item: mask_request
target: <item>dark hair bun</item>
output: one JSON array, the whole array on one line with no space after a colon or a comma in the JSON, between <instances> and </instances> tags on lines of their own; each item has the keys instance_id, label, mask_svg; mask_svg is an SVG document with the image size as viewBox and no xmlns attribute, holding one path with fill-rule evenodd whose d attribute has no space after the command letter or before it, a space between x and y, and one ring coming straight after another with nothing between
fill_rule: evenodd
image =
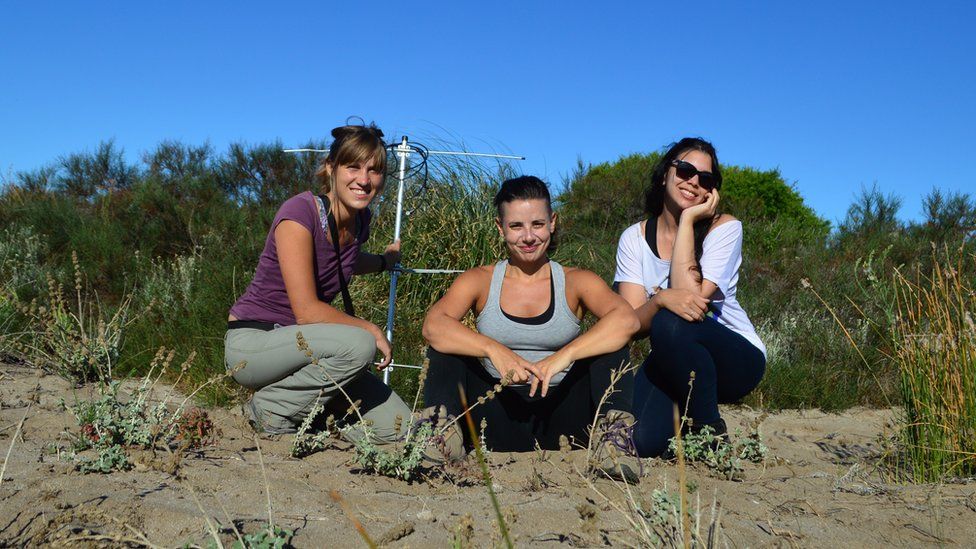
<instances>
[{"instance_id":1,"label":"dark hair bun","mask_svg":"<svg viewBox=\"0 0 976 549\"><path fill-rule=\"evenodd\" d=\"M373 123L368 124L370 125L347 125L338 127L331 130L332 137L337 141L349 136L365 132L371 133L372 135L378 139L382 139L384 136L383 132Z\"/></svg>"}]
</instances>

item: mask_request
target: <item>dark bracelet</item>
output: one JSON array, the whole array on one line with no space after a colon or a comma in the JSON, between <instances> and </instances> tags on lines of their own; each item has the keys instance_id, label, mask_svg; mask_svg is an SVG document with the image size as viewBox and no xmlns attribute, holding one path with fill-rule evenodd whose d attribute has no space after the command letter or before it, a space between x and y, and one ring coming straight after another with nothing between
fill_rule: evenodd
<instances>
[{"instance_id":1,"label":"dark bracelet","mask_svg":"<svg viewBox=\"0 0 976 549\"><path fill-rule=\"evenodd\" d=\"M385 255L380 254L382 255L379 255L381 261L380 268L378 272L382 272L387 270L387 262L385 256Z\"/></svg>"}]
</instances>

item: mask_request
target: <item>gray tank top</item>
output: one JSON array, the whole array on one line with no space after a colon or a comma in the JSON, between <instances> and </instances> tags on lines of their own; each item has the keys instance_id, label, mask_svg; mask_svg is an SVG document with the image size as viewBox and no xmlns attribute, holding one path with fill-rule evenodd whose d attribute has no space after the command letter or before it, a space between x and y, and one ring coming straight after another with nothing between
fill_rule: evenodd
<instances>
[{"instance_id":1,"label":"gray tank top","mask_svg":"<svg viewBox=\"0 0 976 549\"><path fill-rule=\"evenodd\" d=\"M547 322L535 325L516 322L506 317L500 308L500 297L508 260L503 260L495 265L493 272L488 296L484 308L475 320L479 332L503 344L528 361L535 362L550 355L576 338L580 332L579 320L569 307L565 297L565 274L560 264L550 260L553 288L554 310L552 316ZM488 358L482 358L483 365L492 376L500 378L500 374ZM571 366L553 377L550 384L558 384L570 370Z\"/></svg>"}]
</instances>

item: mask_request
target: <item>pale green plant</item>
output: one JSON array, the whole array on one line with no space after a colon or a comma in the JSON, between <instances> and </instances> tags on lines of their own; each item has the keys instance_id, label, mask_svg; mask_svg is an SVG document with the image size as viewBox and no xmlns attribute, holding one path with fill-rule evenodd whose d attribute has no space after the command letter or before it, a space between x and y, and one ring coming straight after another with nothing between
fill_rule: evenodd
<instances>
[{"instance_id":1,"label":"pale green plant","mask_svg":"<svg viewBox=\"0 0 976 549\"><path fill-rule=\"evenodd\" d=\"M72 256L75 273L73 297L66 297L63 286L48 276L46 301L23 304L13 294L0 292L4 300L12 303L24 328L21 332L3 334L5 345L20 357L47 369L75 383L97 380L106 382L112 378L113 369L118 361L125 331L140 315L148 311L151 305L134 315L131 310L131 294L123 295L113 312L106 310L96 294L90 298L83 293L82 277L77 257L73 252Z\"/></svg>"},{"instance_id":2,"label":"pale green plant","mask_svg":"<svg viewBox=\"0 0 976 549\"><path fill-rule=\"evenodd\" d=\"M45 252L46 246L40 235L36 233L32 227L21 225L0 230L0 288L5 287L11 292L16 292L24 286L37 285L43 278L43 268L40 256Z\"/></svg>"},{"instance_id":3,"label":"pale green plant","mask_svg":"<svg viewBox=\"0 0 976 549\"><path fill-rule=\"evenodd\" d=\"M761 420L754 423L747 435L743 437L740 429L735 431L735 437L731 437L727 434L717 435L714 429L707 425L696 431L682 435L684 457L687 461L701 463L714 473L729 480L739 479L743 471L742 460L760 464L768 456L768 449L763 442L759 424ZM673 454L678 452L677 438L672 438L669 442L669 449ZM688 418L682 418L683 425L688 423Z\"/></svg>"},{"instance_id":4,"label":"pale green plant","mask_svg":"<svg viewBox=\"0 0 976 549\"><path fill-rule=\"evenodd\" d=\"M409 431L403 439L386 446L378 446L375 442L369 427L364 428L364 435L355 442L356 453L355 462L368 472L408 481L416 478L422 466L426 448L430 444L434 434L434 426L429 422L422 422L419 427Z\"/></svg>"},{"instance_id":5,"label":"pale green plant","mask_svg":"<svg viewBox=\"0 0 976 549\"><path fill-rule=\"evenodd\" d=\"M316 432L313 426L315 421L324 410L324 406L318 399L298 429L292 442L290 453L292 457L300 458L323 450L328 447L330 441L335 437L337 433L333 416L328 416L325 429Z\"/></svg>"},{"instance_id":6,"label":"pale green plant","mask_svg":"<svg viewBox=\"0 0 976 549\"><path fill-rule=\"evenodd\" d=\"M63 404L76 418L80 430L74 437L74 450L67 455L81 472L109 472L128 469L130 465L126 452L128 448L153 448L157 443L176 444L184 448L200 446L214 441L216 430L205 411L194 409L191 414L184 413L188 398L174 407L170 407L169 396L154 403L150 399L154 388L174 356L161 348L154 358L149 371L139 384L127 394L122 394L122 382L116 381L98 385L99 397L89 400L80 400L69 406ZM93 449L98 456L93 460L77 453ZM193 354L181 365L181 374L187 371L193 360Z\"/></svg>"},{"instance_id":7,"label":"pale green plant","mask_svg":"<svg viewBox=\"0 0 976 549\"><path fill-rule=\"evenodd\" d=\"M626 482L614 481L609 485L623 497L611 497L603 487L598 487L586 475L581 475L592 491L620 516L629 527L625 537L618 537L612 541L628 547L647 548L667 547L672 548L709 548L730 546L723 533L720 506L714 496L706 516L703 512L700 494L695 493L695 502L692 509L684 510L679 493L669 491L666 479L662 488L653 489L650 494L632 489Z\"/></svg>"},{"instance_id":8,"label":"pale green plant","mask_svg":"<svg viewBox=\"0 0 976 549\"><path fill-rule=\"evenodd\" d=\"M137 294L140 302L146 303L155 301L162 310L170 310L188 306L191 302L194 285L196 278L200 272L199 257L200 251L198 247L192 253L185 255L178 255L170 259L156 258L151 260L148 275L139 287Z\"/></svg>"}]
</instances>

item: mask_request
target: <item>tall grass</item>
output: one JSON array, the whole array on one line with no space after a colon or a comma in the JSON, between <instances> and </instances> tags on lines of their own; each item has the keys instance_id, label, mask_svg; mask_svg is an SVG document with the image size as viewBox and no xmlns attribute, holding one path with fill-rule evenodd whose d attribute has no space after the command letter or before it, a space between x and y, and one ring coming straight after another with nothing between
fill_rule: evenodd
<instances>
[{"instance_id":1,"label":"tall grass","mask_svg":"<svg viewBox=\"0 0 976 549\"><path fill-rule=\"evenodd\" d=\"M950 254L946 248L941 254L943 261L936 261L928 275L916 271L913 278L899 271L895 276L897 315L892 331L894 344L893 357L898 369L904 416L901 423L901 439L909 477L916 482L938 481L948 476L970 476L976 473L976 328L973 317L976 313L976 287L971 269L974 262L963 253Z\"/></svg>"}]
</instances>

